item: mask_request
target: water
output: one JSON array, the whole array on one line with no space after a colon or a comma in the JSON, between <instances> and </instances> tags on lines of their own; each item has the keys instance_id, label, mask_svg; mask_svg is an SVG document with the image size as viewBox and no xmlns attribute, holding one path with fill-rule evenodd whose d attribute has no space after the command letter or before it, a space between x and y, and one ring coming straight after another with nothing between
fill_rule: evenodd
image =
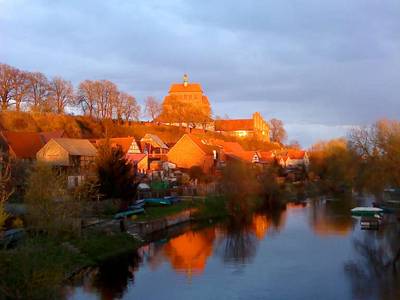
<instances>
[{"instance_id":1,"label":"water","mask_svg":"<svg viewBox=\"0 0 400 300\"><path fill-rule=\"evenodd\" d=\"M400 299L400 294L397 288L399 282L385 266L384 273L379 273L380 263L385 264L385 259L395 255L398 237L398 231L395 225L387 225L385 230L377 231L360 231L358 220L351 217L349 211L352 204L348 201L312 201L305 204L288 204L286 209L272 214L258 213L245 220L231 220L226 223L206 226L190 225L173 229L173 231L159 237L159 241L147 245L127 255L110 260L91 272L69 289L69 299L331 299Z\"/></svg>"}]
</instances>

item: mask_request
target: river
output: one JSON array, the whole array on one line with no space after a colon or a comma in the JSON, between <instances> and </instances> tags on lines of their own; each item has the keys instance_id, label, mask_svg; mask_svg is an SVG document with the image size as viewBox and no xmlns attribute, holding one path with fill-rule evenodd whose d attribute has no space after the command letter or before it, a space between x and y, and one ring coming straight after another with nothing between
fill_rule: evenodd
<instances>
[{"instance_id":1,"label":"river","mask_svg":"<svg viewBox=\"0 0 400 300\"><path fill-rule=\"evenodd\" d=\"M399 242L399 232L396 224L389 220L384 228L378 231L366 231L360 229L359 220L350 216L350 208L355 204L348 200L329 199L327 200L312 200L302 203L288 203L284 209L271 213L260 212L253 215L245 221L231 220L223 223L203 225L196 224L181 226L159 235L156 242L150 243L131 253L108 261L88 273L68 288L68 299L88 299L400 299L400 288L399 281L385 265L387 260L394 256Z\"/></svg>"}]
</instances>

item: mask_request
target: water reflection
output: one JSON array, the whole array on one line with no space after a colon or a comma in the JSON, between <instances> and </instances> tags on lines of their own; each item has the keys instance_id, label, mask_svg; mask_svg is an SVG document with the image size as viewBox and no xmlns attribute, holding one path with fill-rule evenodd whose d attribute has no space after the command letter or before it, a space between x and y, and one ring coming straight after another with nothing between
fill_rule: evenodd
<instances>
[{"instance_id":1,"label":"water reflection","mask_svg":"<svg viewBox=\"0 0 400 300\"><path fill-rule=\"evenodd\" d=\"M350 278L354 297L361 299L400 299L400 229L397 222L393 222L395 218L388 218L387 223L384 229L379 231L368 231L360 238L354 238L353 243L354 248L357 254L356 258L346 263L345 268L347 274Z\"/></svg>"},{"instance_id":2,"label":"water reflection","mask_svg":"<svg viewBox=\"0 0 400 300\"><path fill-rule=\"evenodd\" d=\"M352 230L355 224L355 220L351 218L350 210L352 207L352 203L351 199L341 198L336 199L315 199L311 202L310 215L310 222L311 226L316 234L323 236L337 235L344 236L348 235Z\"/></svg>"},{"instance_id":3,"label":"water reflection","mask_svg":"<svg viewBox=\"0 0 400 300\"><path fill-rule=\"evenodd\" d=\"M389 223L383 231L360 231L358 223L350 216L351 201L344 199L316 199L308 202L291 203L274 210L261 210L250 216L238 216L230 219L223 223L205 227L190 225L174 228L169 232L156 237L157 242L152 242L127 255L108 261L86 275L78 285L86 294L95 295L102 299L129 298L138 290L144 295L148 294L148 287L154 285L153 276L158 276L157 286L164 291L174 289L179 293L179 288L206 298L204 292L209 286L210 280L222 283L227 279L223 268L246 270L246 272L234 272L244 285L250 283L259 287L254 291L261 299L266 295L262 287L267 284L270 291L275 291L274 285L285 286L284 282L289 282L296 287L294 297L299 293L310 296L302 299L320 299L325 294L309 294L317 284L327 289L339 285L329 292L338 293L331 299L400 299L399 286L399 262L393 263L396 258L400 261L400 247L399 230L398 225ZM264 268L264 276L270 274L280 274L260 283L258 268ZM314 252L318 254L304 260L305 254ZM308 274L303 278L296 277L299 271ZM325 277L331 278L333 282L325 285ZM248 274L254 267L257 271L252 276ZM219 296L226 295L223 290L218 289ZM161 298L162 292L149 298ZM201 283L203 278L207 280L207 284ZM185 297L175 295L172 299ZM240 292L240 284L235 288Z\"/></svg>"},{"instance_id":4,"label":"water reflection","mask_svg":"<svg viewBox=\"0 0 400 300\"><path fill-rule=\"evenodd\" d=\"M212 228L207 228L200 231L189 231L177 237L171 239L164 247L164 254L171 264L172 268L177 271L185 273L189 277L200 274L204 270L208 258L211 254L213 249L213 244L215 237L215 228L211 227Z\"/></svg>"}]
</instances>

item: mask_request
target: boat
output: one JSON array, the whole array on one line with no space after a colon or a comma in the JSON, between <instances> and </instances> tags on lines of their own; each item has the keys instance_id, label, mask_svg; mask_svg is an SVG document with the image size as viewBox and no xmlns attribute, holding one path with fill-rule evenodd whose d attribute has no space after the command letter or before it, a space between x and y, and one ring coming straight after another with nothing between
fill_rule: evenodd
<instances>
[{"instance_id":1,"label":"boat","mask_svg":"<svg viewBox=\"0 0 400 300\"><path fill-rule=\"evenodd\" d=\"M144 199L140 199L136 201L135 200L135 204L134 202L133 204L129 206L129 209L139 209L144 207L145 201Z\"/></svg>"},{"instance_id":2,"label":"boat","mask_svg":"<svg viewBox=\"0 0 400 300\"><path fill-rule=\"evenodd\" d=\"M162 199L168 200L172 203L177 203L181 201L181 199L177 196L166 196Z\"/></svg>"},{"instance_id":3,"label":"boat","mask_svg":"<svg viewBox=\"0 0 400 300\"><path fill-rule=\"evenodd\" d=\"M378 230L380 226L382 221L380 218L363 216L361 219L360 223L362 231L363 230Z\"/></svg>"},{"instance_id":4,"label":"boat","mask_svg":"<svg viewBox=\"0 0 400 300\"><path fill-rule=\"evenodd\" d=\"M145 204L148 205L155 205L168 206L172 204L172 201L168 199L164 198L149 198L145 199Z\"/></svg>"},{"instance_id":5,"label":"boat","mask_svg":"<svg viewBox=\"0 0 400 300\"><path fill-rule=\"evenodd\" d=\"M114 215L114 219L120 219L131 216L136 214L140 214L145 212L144 208L139 208L135 209L131 209L124 211L118 213Z\"/></svg>"},{"instance_id":6,"label":"boat","mask_svg":"<svg viewBox=\"0 0 400 300\"><path fill-rule=\"evenodd\" d=\"M352 209L351 210L351 214L354 216L365 216L374 217L374 216L382 214L384 212L382 208L372 207L357 207Z\"/></svg>"}]
</instances>

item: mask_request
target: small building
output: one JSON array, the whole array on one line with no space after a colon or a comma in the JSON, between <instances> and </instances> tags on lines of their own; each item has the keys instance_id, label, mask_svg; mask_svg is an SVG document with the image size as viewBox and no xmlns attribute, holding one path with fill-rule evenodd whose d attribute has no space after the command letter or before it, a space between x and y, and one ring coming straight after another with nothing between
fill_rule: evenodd
<instances>
[{"instance_id":1,"label":"small building","mask_svg":"<svg viewBox=\"0 0 400 300\"><path fill-rule=\"evenodd\" d=\"M299 168L303 167L308 168L309 164L309 159L307 151L293 149L289 149L285 151L277 154L277 160L280 165L284 168Z\"/></svg>"},{"instance_id":2,"label":"small building","mask_svg":"<svg viewBox=\"0 0 400 300\"><path fill-rule=\"evenodd\" d=\"M164 160L166 159L169 148L157 135L151 134L145 134L145 135L140 141L141 148L143 153L148 154L149 159L152 160Z\"/></svg>"},{"instance_id":3,"label":"small building","mask_svg":"<svg viewBox=\"0 0 400 300\"><path fill-rule=\"evenodd\" d=\"M111 147L115 148L120 147L124 154L126 159L134 166L135 173L145 173L148 169L148 154L142 153L137 142L134 137L120 137L118 138L111 138L108 140ZM100 140L96 140L95 144L98 147L103 143L107 141L105 138Z\"/></svg>"},{"instance_id":4,"label":"small building","mask_svg":"<svg viewBox=\"0 0 400 300\"><path fill-rule=\"evenodd\" d=\"M10 158L31 161L35 160L37 152L52 138L60 138L64 136L64 131L44 132L22 132L4 131L0 131L0 150L10 157Z\"/></svg>"},{"instance_id":5,"label":"small building","mask_svg":"<svg viewBox=\"0 0 400 300\"><path fill-rule=\"evenodd\" d=\"M261 141L268 142L270 141L270 129L268 124L263 118L259 112L253 114L251 119L239 119L219 120L215 120L215 131L228 135L237 137L242 138L255 138Z\"/></svg>"},{"instance_id":6,"label":"small building","mask_svg":"<svg viewBox=\"0 0 400 300\"><path fill-rule=\"evenodd\" d=\"M38 161L46 162L55 167L57 167L68 175L68 183L70 187L76 186L88 175L92 172L97 154L97 150L96 149L89 140L83 139L58 138L56 139L52 139L39 150L36 156Z\"/></svg>"},{"instance_id":7,"label":"small building","mask_svg":"<svg viewBox=\"0 0 400 300\"><path fill-rule=\"evenodd\" d=\"M206 141L199 138L191 134L184 134L170 150L168 153L168 161L172 162L179 168L189 169L194 166L200 166L205 173L210 173L214 171L219 161L220 153L221 148L219 147L208 144Z\"/></svg>"},{"instance_id":8,"label":"small building","mask_svg":"<svg viewBox=\"0 0 400 300\"><path fill-rule=\"evenodd\" d=\"M144 174L147 172L149 166L148 159L148 155L144 153L129 153L126 155L126 159L134 166L135 172L135 173L139 173Z\"/></svg>"}]
</instances>

